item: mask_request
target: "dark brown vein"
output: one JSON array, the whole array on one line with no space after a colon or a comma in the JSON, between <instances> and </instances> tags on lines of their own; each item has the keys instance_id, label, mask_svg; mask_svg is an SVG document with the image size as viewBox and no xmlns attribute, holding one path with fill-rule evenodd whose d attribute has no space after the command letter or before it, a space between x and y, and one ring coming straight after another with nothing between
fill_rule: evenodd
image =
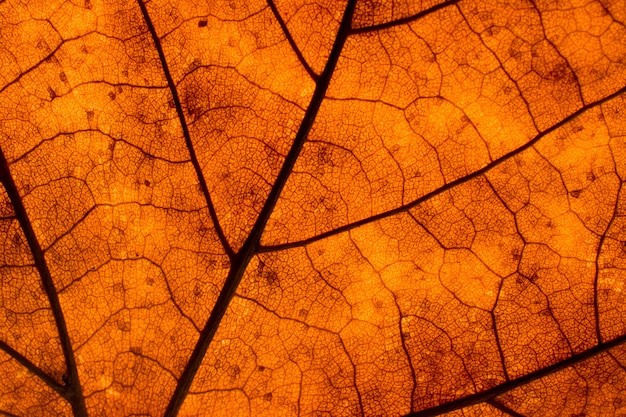
<instances>
[{"instance_id":1,"label":"dark brown vein","mask_svg":"<svg viewBox=\"0 0 626 417\"><path fill-rule=\"evenodd\" d=\"M0 147L0 182L3 184L30 249L37 269L41 278L42 286L47 296L59 335L59 339L63 353L67 369L66 393L65 397L71 405L75 417L86 417L87 413L72 346L64 316L55 286L49 270L41 247L37 239L17 188L10 171L8 163L3 152Z\"/></svg>"},{"instance_id":2,"label":"dark brown vein","mask_svg":"<svg viewBox=\"0 0 626 417\"><path fill-rule=\"evenodd\" d=\"M302 53L295 42L288 29L273 0L267 0L267 3L273 13L290 45L292 49L296 55L301 64L313 80L316 81L318 80L319 76L310 66L304 57Z\"/></svg>"},{"instance_id":3,"label":"dark brown vein","mask_svg":"<svg viewBox=\"0 0 626 417\"><path fill-rule=\"evenodd\" d=\"M605 352L626 342L626 335L623 335L609 342L599 344L592 348L556 363L523 376L503 383L488 390L467 396L444 404L408 414L404 417L427 417L441 415L455 410L489 401L498 396L544 377L548 376Z\"/></svg>"},{"instance_id":4,"label":"dark brown vein","mask_svg":"<svg viewBox=\"0 0 626 417\"><path fill-rule=\"evenodd\" d=\"M293 143L266 201L248 237L234 259L229 274L206 324L202 331L191 356L182 374L164 416L169 417L176 416L187 394L209 346L233 297L251 258L258 252L260 238L269 218L288 179L314 122L320 107L323 101L333 73L349 33L353 11L357 0L349 0L334 44L325 68L316 84L316 88Z\"/></svg>"},{"instance_id":5,"label":"dark brown vein","mask_svg":"<svg viewBox=\"0 0 626 417\"><path fill-rule=\"evenodd\" d=\"M585 112L617 97L626 92L626 86L611 95L582 107L582 108L568 116L549 128L541 132L529 141L520 147L504 155L471 174L448 183L441 187L409 203L388 211L351 223L303 240L282 244L261 246L258 251L260 253L275 252L276 251L305 246L314 242L340 234L361 226L399 214L403 213L453 188L477 178L487 173L491 170L533 146L544 137L575 119Z\"/></svg>"},{"instance_id":6,"label":"dark brown vein","mask_svg":"<svg viewBox=\"0 0 626 417\"><path fill-rule=\"evenodd\" d=\"M0 349L10 356L24 367L30 372L43 381L45 384L65 398L66 394L66 388L28 359L3 341L0 340Z\"/></svg>"},{"instance_id":7,"label":"dark brown vein","mask_svg":"<svg viewBox=\"0 0 626 417\"><path fill-rule=\"evenodd\" d=\"M360 28L356 28L351 30L351 34L358 34L371 32L385 29L396 26L402 25L419 19L423 17L436 11L451 5L458 3L461 0L451 0L436 5L410 16L376 25L369 26Z\"/></svg>"},{"instance_id":8,"label":"dark brown vein","mask_svg":"<svg viewBox=\"0 0 626 417\"><path fill-rule=\"evenodd\" d=\"M606 238L614 223L618 215L618 210L620 202L620 197L623 186L622 180L620 177L620 186L615 201L615 206L613 215L608 223L604 232L600 237L598 244L597 252L594 267L594 279L593 283L594 289L594 307L595 329L597 341L601 344L603 341L600 323L599 299L599 290L600 264L600 259Z\"/></svg>"},{"instance_id":9,"label":"dark brown vein","mask_svg":"<svg viewBox=\"0 0 626 417\"><path fill-rule=\"evenodd\" d=\"M219 239L226 253L232 260L235 254L228 241L221 227L199 162L193 145L176 86L170 72L160 39L157 34L146 7L142 0L137 0L147 26L151 34L156 49L158 53L162 68L170 90L183 133L184 139L189 152L191 161L195 171L204 197L207 203L208 210L216 232Z\"/></svg>"},{"instance_id":10,"label":"dark brown vein","mask_svg":"<svg viewBox=\"0 0 626 417\"><path fill-rule=\"evenodd\" d=\"M4 92L5 90L19 82L23 77L32 72L44 63L51 59L60 49L62 46L68 42L80 39L88 34L84 34L83 36L79 37L70 38L62 40L50 53L41 59L36 63L30 67L25 70L21 71L17 77L10 81L0 88L0 93Z\"/></svg>"}]
</instances>

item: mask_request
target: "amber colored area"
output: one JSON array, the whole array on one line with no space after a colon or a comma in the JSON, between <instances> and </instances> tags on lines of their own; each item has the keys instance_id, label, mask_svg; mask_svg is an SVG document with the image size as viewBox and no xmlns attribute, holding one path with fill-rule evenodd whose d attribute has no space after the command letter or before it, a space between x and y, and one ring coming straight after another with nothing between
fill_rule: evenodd
<instances>
[{"instance_id":1,"label":"amber colored area","mask_svg":"<svg viewBox=\"0 0 626 417\"><path fill-rule=\"evenodd\" d=\"M626 414L626 165L626 3L622 0L549 1L389 0L73 0L0 0L0 416L199 416L605 416Z\"/></svg>"}]
</instances>

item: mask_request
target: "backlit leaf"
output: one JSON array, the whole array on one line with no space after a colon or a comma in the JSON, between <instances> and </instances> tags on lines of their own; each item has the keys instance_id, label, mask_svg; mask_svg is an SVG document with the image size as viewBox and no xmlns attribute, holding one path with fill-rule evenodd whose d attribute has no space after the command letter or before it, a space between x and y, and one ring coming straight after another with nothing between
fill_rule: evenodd
<instances>
[{"instance_id":1,"label":"backlit leaf","mask_svg":"<svg viewBox=\"0 0 626 417\"><path fill-rule=\"evenodd\" d=\"M9 416L536 416L623 415L626 411L626 192L626 4L622 1L317 0L111 1L4 0L0 4L0 412Z\"/></svg>"}]
</instances>

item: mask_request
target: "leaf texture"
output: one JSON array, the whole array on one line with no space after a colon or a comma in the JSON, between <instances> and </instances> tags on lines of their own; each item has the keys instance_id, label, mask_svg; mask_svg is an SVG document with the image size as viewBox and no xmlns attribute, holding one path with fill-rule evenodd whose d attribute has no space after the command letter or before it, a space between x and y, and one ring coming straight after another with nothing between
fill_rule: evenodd
<instances>
[{"instance_id":1,"label":"leaf texture","mask_svg":"<svg viewBox=\"0 0 626 417\"><path fill-rule=\"evenodd\" d=\"M548 416L621 415L626 413L626 307L626 205L626 4L622 1L315 0L113 1L0 1L0 416Z\"/></svg>"}]
</instances>

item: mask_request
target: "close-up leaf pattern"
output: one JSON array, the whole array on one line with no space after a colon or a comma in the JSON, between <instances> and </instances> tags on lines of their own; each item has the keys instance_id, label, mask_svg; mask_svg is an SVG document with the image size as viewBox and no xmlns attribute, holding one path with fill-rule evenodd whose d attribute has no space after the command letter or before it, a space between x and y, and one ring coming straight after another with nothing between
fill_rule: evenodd
<instances>
[{"instance_id":1,"label":"close-up leaf pattern","mask_svg":"<svg viewBox=\"0 0 626 417\"><path fill-rule=\"evenodd\" d=\"M135 0L3 0L0 9L0 416L618 416L626 413L626 196L622 189L626 176L626 3L621 0L422 0Z\"/></svg>"}]
</instances>

